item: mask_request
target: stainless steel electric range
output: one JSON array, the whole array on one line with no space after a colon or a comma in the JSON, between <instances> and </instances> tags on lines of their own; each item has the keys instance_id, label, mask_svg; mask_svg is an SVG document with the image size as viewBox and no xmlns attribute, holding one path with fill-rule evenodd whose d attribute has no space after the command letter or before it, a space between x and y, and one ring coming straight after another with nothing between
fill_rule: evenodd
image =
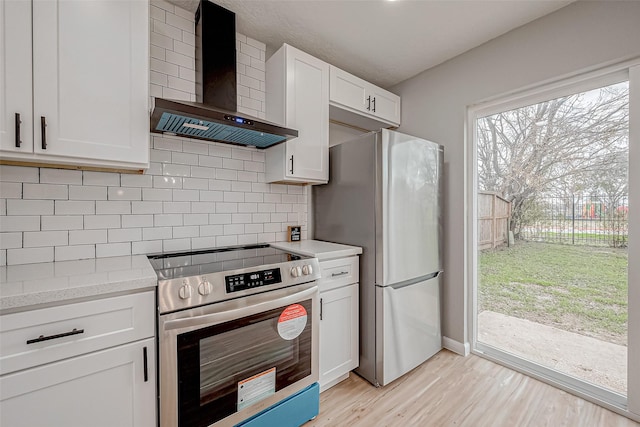
<instances>
[{"instance_id":1,"label":"stainless steel electric range","mask_svg":"<svg viewBox=\"0 0 640 427\"><path fill-rule=\"evenodd\" d=\"M316 280L321 277L318 259L289 253L265 244L153 255L149 259L158 276L159 398L161 426L210 426L235 425L317 382L318 378L318 291Z\"/></svg>"}]
</instances>

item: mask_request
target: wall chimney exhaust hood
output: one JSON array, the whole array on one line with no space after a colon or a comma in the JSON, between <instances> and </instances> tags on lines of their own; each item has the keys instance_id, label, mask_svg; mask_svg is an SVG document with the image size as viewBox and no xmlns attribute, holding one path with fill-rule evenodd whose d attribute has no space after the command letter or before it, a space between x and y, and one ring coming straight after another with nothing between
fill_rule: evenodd
<instances>
[{"instance_id":1,"label":"wall chimney exhaust hood","mask_svg":"<svg viewBox=\"0 0 640 427\"><path fill-rule=\"evenodd\" d=\"M151 133L163 133L210 141L214 141L246 146L254 146L262 149L267 148L298 136L297 130L285 128L273 123L237 112L235 13L221 7L207 0L201 1L195 16L196 28L196 102L190 102L156 98L151 118Z\"/></svg>"}]
</instances>

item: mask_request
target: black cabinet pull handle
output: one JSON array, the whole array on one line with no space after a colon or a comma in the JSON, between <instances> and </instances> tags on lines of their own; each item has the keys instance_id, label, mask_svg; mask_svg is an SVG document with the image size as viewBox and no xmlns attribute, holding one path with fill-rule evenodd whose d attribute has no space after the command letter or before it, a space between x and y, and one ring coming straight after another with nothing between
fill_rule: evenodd
<instances>
[{"instance_id":1,"label":"black cabinet pull handle","mask_svg":"<svg viewBox=\"0 0 640 427\"><path fill-rule=\"evenodd\" d=\"M41 116L41 127L42 145L42 149L46 149L47 148L46 135L46 126L47 126L46 122L46 118L43 116Z\"/></svg>"},{"instance_id":2,"label":"black cabinet pull handle","mask_svg":"<svg viewBox=\"0 0 640 427\"><path fill-rule=\"evenodd\" d=\"M330 276L335 277L345 275L350 273L347 271L343 271L339 273L332 273L332 275Z\"/></svg>"},{"instance_id":3,"label":"black cabinet pull handle","mask_svg":"<svg viewBox=\"0 0 640 427\"><path fill-rule=\"evenodd\" d=\"M291 159L291 166L290 173L293 174L294 172L294 156L292 155L290 159Z\"/></svg>"},{"instance_id":4,"label":"black cabinet pull handle","mask_svg":"<svg viewBox=\"0 0 640 427\"><path fill-rule=\"evenodd\" d=\"M372 101L373 107L372 111L375 112L376 112L376 98L374 97Z\"/></svg>"},{"instance_id":5,"label":"black cabinet pull handle","mask_svg":"<svg viewBox=\"0 0 640 427\"><path fill-rule=\"evenodd\" d=\"M321 297L320 302L320 320L323 320L323 300Z\"/></svg>"},{"instance_id":6,"label":"black cabinet pull handle","mask_svg":"<svg viewBox=\"0 0 640 427\"><path fill-rule=\"evenodd\" d=\"M19 148L20 147L22 142L20 138L21 134L21 122L20 113L15 113L15 147Z\"/></svg>"},{"instance_id":7,"label":"black cabinet pull handle","mask_svg":"<svg viewBox=\"0 0 640 427\"><path fill-rule=\"evenodd\" d=\"M144 382L148 382L148 365L147 350L147 346L143 347L143 368Z\"/></svg>"},{"instance_id":8,"label":"black cabinet pull handle","mask_svg":"<svg viewBox=\"0 0 640 427\"><path fill-rule=\"evenodd\" d=\"M367 99L368 104L367 106L367 110L370 111L371 107L371 96L368 96Z\"/></svg>"},{"instance_id":9,"label":"black cabinet pull handle","mask_svg":"<svg viewBox=\"0 0 640 427\"><path fill-rule=\"evenodd\" d=\"M28 340L26 342L27 345L41 342L70 336L84 333L84 329L78 329L74 328L73 330L68 332L54 335L47 336L41 335L37 338Z\"/></svg>"}]
</instances>

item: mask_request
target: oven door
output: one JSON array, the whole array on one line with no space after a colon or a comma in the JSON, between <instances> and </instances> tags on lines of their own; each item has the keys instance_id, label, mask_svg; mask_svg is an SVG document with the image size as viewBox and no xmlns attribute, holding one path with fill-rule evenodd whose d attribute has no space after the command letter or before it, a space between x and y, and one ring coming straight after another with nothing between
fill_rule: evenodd
<instances>
[{"instance_id":1,"label":"oven door","mask_svg":"<svg viewBox=\"0 0 640 427\"><path fill-rule=\"evenodd\" d=\"M186 426L234 425L318 381L318 290L316 282L278 290L159 316L159 349L160 423L161 427Z\"/></svg>"}]
</instances>

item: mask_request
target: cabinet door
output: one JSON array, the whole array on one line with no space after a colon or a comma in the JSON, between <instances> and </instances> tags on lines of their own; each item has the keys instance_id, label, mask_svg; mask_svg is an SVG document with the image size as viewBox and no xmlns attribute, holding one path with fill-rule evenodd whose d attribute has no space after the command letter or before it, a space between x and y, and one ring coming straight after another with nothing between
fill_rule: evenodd
<instances>
[{"instance_id":1,"label":"cabinet door","mask_svg":"<svg viewBox=\"0 0 640 427\"><path fill-rule=\"evenodd\" d=\"M341 377L357 367L359 363L358 326L358 283L320 293L321 302L320 345L320 377L319 382L323 390L335 384Z\"/></svg>"},{"instance_id":2,"label":"cabinet door","mask_svg":"<svg viewBox=\"0 0 640 427\"><path fill-rule=\"evenodd\" d=\"M372 98L372 106L371 110L375 116L379 117L379 118L397 125L400 125L400 97L390 92L375 86L372 86L370 94Z\"/></svg>"},{"instance_id":3,"label":"cabinet door","mask_svg":"<svg viewBox=\"0 0 640 427\"><path fill-rule=\"evenodd\" d=\"M156 425L155 388L155 340L151 338L146 340L41 366L0 377L0 425L16 427L48 426L83 427L89 426L151 427ZM146 347L146 381L144 355Z\"/></svg>"},{"instance_id":4,"label":"cabinet door","mask_svg":"<svg viewBox=\"0 0 640 427\"><path fill-rule=\"evenodd\" d=\"M32 75L31 2L20 0L2 0L0 6L0 149L4 150L31 153L33 148L32 113ZM19 114L19 144L16 140L17 127L16 114Z\"/></svg>"},{"instance_id":5,"label":"cabinet door","mask_svg":"<svg viewBox=\"0 0 640 427\"><path fill-rule=\"evenodd\" d=\"M361 112L369 112L367 109L367 90L369 83L359 78L336 67L331 66L330 73L330 101L343 106L352 108Z\"/></svg>"},{"instance_id":6,"label":"cabinet door","mask_svg":"<svg viewBox=\"0 0 640 427\"><path fill-rule=\"evenodd\" d=\"M286 142L286 177L307 180L328 182L328 134L329 114L328 110L329 100L329 65L322 61L292 47L287 45L286 58L287 88L286 99L286 126L300 131L298 137Z\"/></svg>"},{"instance_id":7,"label":"cabinet door","mask_svg":"<svg viewBox=\"0 0 640 427\"><path fill-rule=\"evenodd\" d=\"M38 153L82 159L98 159L107 165L112 161L146 165L148 161L149 119L148 111L149 5L146 1L76 0L33 2L33 35L34 151ZM42 118L47 122L43 131ZM46 135L46 144L42 135Z\"/></svg>"}]
</instances>

